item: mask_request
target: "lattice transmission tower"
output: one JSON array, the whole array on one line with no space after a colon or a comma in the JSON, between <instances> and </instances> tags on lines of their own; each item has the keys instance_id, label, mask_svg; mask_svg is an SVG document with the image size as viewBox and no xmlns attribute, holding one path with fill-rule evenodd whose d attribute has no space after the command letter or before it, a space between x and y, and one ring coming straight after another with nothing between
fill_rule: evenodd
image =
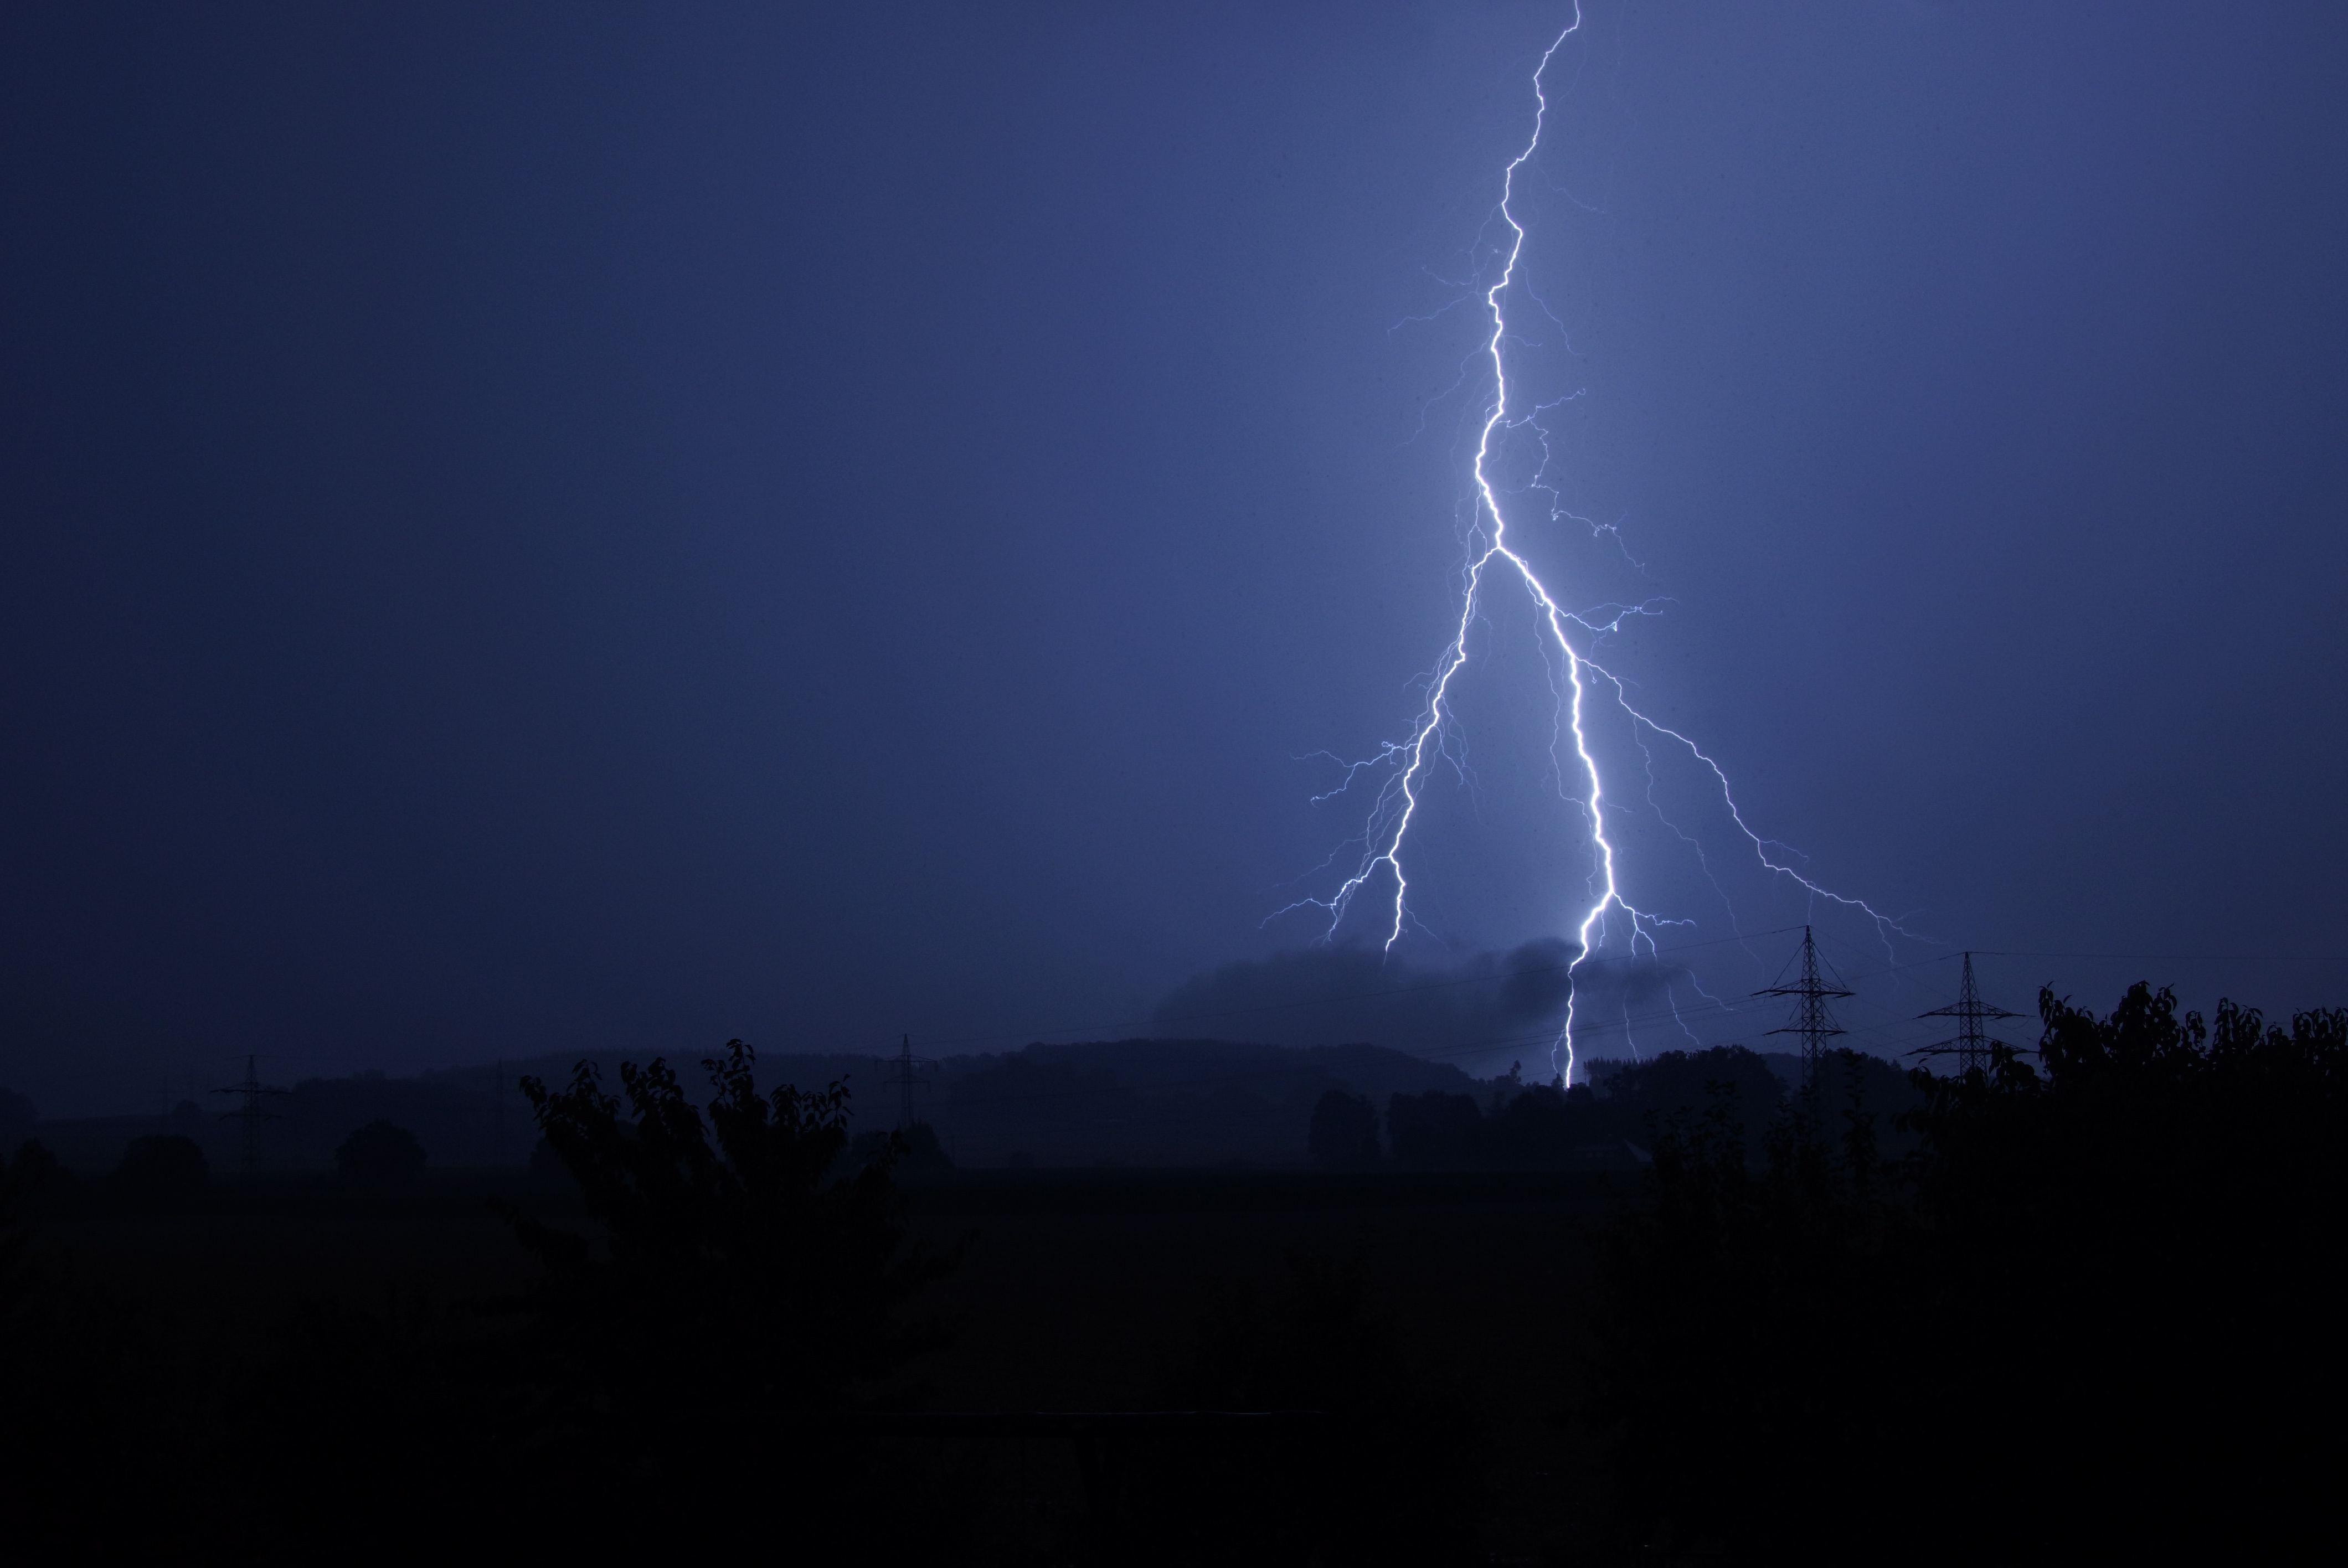
<instances>
[{"instance_id":1,"label":"lattice transmission tower","mask_svg":"<svg viewBox=\"0 0 2348 1568\"><path fill-rule=\"evenodd\" d=\"M911 1051L910 1034L902 1037L900 1054L889 1060L886 1081L899 1089L900 1094L900 1110L897 1131L909 1132L916 1122L915 1092L917 1088L926 1086L923 1081L926 1073L937 1065L932 1060L915 1058Z\"/></svg>"},{"instance_id":2,"label":"lattice transmission tower","mask_svg":"<svg viewBox=\"0 0 2348 1568\"><path fill-rule=\"evenodd\" d=\"M1983 1001L1977 988L1970 951L1963 955L1960 996L1953 1005L1926 1011L1920 1018L1947 1017L1959 1020L1956 1035L1911 1053L1919 1055L1954 1055L1960 1075L1978 1070L1986 1072L1992 1065L1991 1047L2013 1048L2009 1042L1990 1038L1984 1026L1989 1022L2023 1016Z\"/></svg>"},{"instance_id":3,"label":"lattice transmission tower","mask_svg":"<svg viewBox=\"0 0 2348 1568\"><path fill-rule=\"evenodd\" d=\"M257 1058L249 1054L246 1075L241 1083L214 1089L211 1093L241 1095L242 1103L236 1109L221 1113L222 1119L240 1121L242 1124L242 1168L245 1174L252 1175L260 1163L262 1122L278 1118L264 1109L265 1097L287 1093L287 1090L263 1085L257 1076Z\"/></svg>"},{"instance_id":4,"label":"lattice transmission tower","mask_svg":"<svg viewBox=\"0 0 2348 1568\"><path fill-rule=\"evenodd\" d=\"M1795 1005L1787 1025L1767 1033L1797 1035L1802 1041L1804 1091L1813 1093L1818 1090L1827 1040L1845 1034L1828 1005L1830 999L1848 999L1854 995L1818 954L1811 927L1805 926L1801 949L1772 986L1753 995L1795 998ZM1788 984L1787 977L1798 964L1799 977Z\"/></svg>"}]
</instances>

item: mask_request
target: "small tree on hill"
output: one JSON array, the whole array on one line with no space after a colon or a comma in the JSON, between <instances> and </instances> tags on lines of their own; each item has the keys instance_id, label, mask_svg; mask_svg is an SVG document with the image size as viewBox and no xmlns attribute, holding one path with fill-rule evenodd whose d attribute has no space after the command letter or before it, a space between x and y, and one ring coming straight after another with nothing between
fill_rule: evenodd
<instances>
[{"instance_id":1,"label":"small tree on hill","mask_svg":"<svg viewBox=\"0 0 2348 1568\"><path fill-rule=\"evenodd\" d=\"M1308 1153L1314 1164L1334 1169L1357 1169L1375 1166L1380 1159L1376 1112L1367 1098L1333 1088L1324 1092L1313 1112L1308 1138Z\"/></svg>"},{"instance_id":2,"label":"small tree on hill","mask_svg":"<svg viewBox=\"0 0 2348 1568\"><path fill-rule=\"evenodd\" d=\"M191 1138L174 1134L149 1134L132 1139L114 1173L115 1181L126 1189L149 1196L165 1196L201 1191L208 1184L208 1164L201 1147Z\"/></svg>"},{"instance_id":3,"label":"small tree on hill","mask_svg":"<svg viewBox=\"0 0 2348 1568\"><path fill-rule=\"evenodd\" d=\"M339 1147L335 1155L338 1170L344 1180L365 1184L387 1185L411 1181L422 1171L427 1158L422 1145L415 1134L386 1120L379 1119L356 1129Z\"/></svg>"}]
</instances>

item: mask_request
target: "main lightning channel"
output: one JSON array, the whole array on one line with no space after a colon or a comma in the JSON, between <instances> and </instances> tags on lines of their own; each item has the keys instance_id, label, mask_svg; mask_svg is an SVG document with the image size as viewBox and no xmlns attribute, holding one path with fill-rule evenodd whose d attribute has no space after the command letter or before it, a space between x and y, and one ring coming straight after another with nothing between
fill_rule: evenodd
<instances>
[{"instance_id":1,"label":"main lightning channel","mask_svg":"<svg viewBox=\"0 0 2348 1568\"><path fill-rule=\"evenodd\" d=\"M1597 636L1611 630L1635 607L1597 622L1566 610L1508 539L1508 519L1490 472L1496 438L1523 424L1538 425L1539 408L1515 415L1508 371L1506 295L1516 280L1528 233L1512 209L1518 174L1538 151L1550 108L1543 80L1552 60L1583 25L1578 3L1570 22L1545 50L1531 77L1536 110L1529 140L1506 167L1498 212L1509 235L1505 263L1482 298L1492 328L1483 350L1491 365L1495 391L1475 453L1476 523L1468 537L1484 536L1466 564L1458 623L1431 677L1424 716L1407 742L1383 745L1376 758L1352 764L1334 794L1342 794L1364 769L1399 761L1379 793L1361 843L1364 857L1332 897L1303 900L1328 912L1333 937L1360 890L1383 870L1395 879L1392 912L1384 948L1390 952L1407 927L1409 879L1402 856L1433 755L1442 753L1449 723L1452 682L1469 661L1469 640L1490 576L1512 574L1533 601L1562 659L1567 689L1561 695L1565 724L1587 788L1581 803L1588 815L1596 865L1590 883L1593 897L1576 927L1577 953L1568 967L1566 1015L1551 1054L1562 1083L1574 1081L1579 969L1603 939L1608 914L1618 911L1630 922L1632 953L1654 946L1652 927L1677 924L1635 907L1624 897L1618 876L1616 846L1608 835L1607 794L1584 722L1591 676L1610 686L1617 703L1636 725L1683 746L1714 775L1731 819L1767 874L1791 880L1811 896L1865 913L1886 940L1902 927L1865 903L1822 887L1768 854L1770 844L1748 827L1719 764L1687 737L1631 707L1622 680L1575 649L1568 623Z\"/></svg>"},{"instance_id":2,"label":"main lightning channel","mask_svg":"<svg viewBox=\"0 0 2348 1568\"><path fill-rule=\"evenodd\" d=\"M1371 856L1330 901L1333 916L1340 917L1356 892L1383 866L1395 877L1393 915L1385 947L1389 952L1405 930L1409 884L1401 852L1417 809L1430 743L1437 743L1446 725L1451 682L1468 660L1468 642L1488 572L1503 561L1534 600L1562 655L1570 691L1568 725L1588 788L1584 802L1598 855L1598 895L1577 927L1578 954L1569 968L1567 1012L1560 1040L1562 1081L1573 1081L1574 973L1591 949L1591 935L1611 907L1620 906L1632 917L1635 940L1637 915L1622 900L1612 845L1606 835L1603 783L1584 727L1586 688L1580 657L1564 630L1568 616L1526 560L1507 543L1507 519L1489 472L1494 438L1510 421L1510 401L1505 347L1507 319L1502 298L1514 281L1527 235L1512 209L1516 175L1538 150L1549 108L1542 79L1552 58L1582 24L1578 3L1571 20L1544 52L1532 76L1537 111L1529 140L1505 169L1498 213L1510 236L1506 261L1483 298L1492 328L1486 345L1496 389L1478 441L1472 469L1480 518L1489 519L1488 543L1468 563L1456 634L1437 666L1424 720L1402 751L1406 761L1396 780L1400 806L1389 818L1390 832L1382 849Z\"/></svg>"}]
</instances>

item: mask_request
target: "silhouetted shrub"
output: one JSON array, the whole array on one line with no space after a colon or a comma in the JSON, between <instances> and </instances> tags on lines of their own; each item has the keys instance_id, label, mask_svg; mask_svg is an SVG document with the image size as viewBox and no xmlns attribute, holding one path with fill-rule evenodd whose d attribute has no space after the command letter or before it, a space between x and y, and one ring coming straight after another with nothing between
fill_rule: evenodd
<instances>
[{"instance_id":1,"label":"silhouetted shrub","mask_svg":"<svg viewBox=\"0 0 2348 1568\"><path fill-rule=\"evenodd\" d=\"M354 1131L338 1148L335 1156L338 1172L345 1181L373 1185L396 1184L412 1180L421 1172L427 1160L424 1148L414 1133L379 1118Z\"/></svg>"},{"instance_id":2,"label":"silhouetted shrub","mask_svg":"<svg viewBox=\"0 0 2348 1568\"><path fill-rule=\"evenodd\" d=\"M1333 1088L1325 1091L1314 1107L1308 1132L1308 1155L1315 1164L1330 1169L1362 1169L1375 1166L1380 1157L1376 1112L1367 1098Z\"/></svg>"},{"instance_id":3,"label":"silhouetted shrub","mask_svg":"<svg viewBox=\"0 0 2348 1568\"><path fill-rule=\"evenodd\" d=\"M1637 1063L1612 1066L1599 1085L1614 1136L1649 1145L1662 1127L1692 1122L1725 1095L1745 1133L1745 1152L1750 1160L1762 1158L1761 1140L1787 1102L1786 1090L1768 1062L1756 1053L1738 1045L1695 1051L1667 1050ZM1900 1070L1871 1057L1862 1059L1904 1083ZM1899 1110L1913 1102L1913 1095L1903 1097ZM1879 1113L1879 1125L1889 1120Z\"/></svg>"},{"instance_id":4,"label":"silhouetted shrub","mask_svg":"<svg viewBox=\"0 0 2348 1568\"><path fill-rule=\"evenodd\" d=\"M1630 1163L1617 1128L1619 1117L1585 1084L1564 1091L1539 1084L1511 1095L1488 1121L1485 1134L1493 1163L1509 1169L1618 1168Z\"/></svg>"},{"instance_id":5,"label":"silhouetted shrub","mask_svg":"<svg viewBox=\"0 0 2348 1568\"><path fill-rule=\"evenodd\" d=\"M621 1440L656 1447L685 1429L724 1425L783 1410L836 1408L889 1378L932 1340L901 1315L911 1296L949 1266L907 1245L902 1204L884 1159L837 1181L830 1176L848 1141L845 1086L806 1093L786 1084L762 1098L754 1088L752 1050L736 1040L725 1058L705 1061L717 1091L703 1121L664 1061L621 1067L633 1120L623 1121L619 1101L602 1092L593 1064L582 1063L568 1089L551 1091L534 1078L521 1081L551 1150L574 1177L600 1234L586 1236L518 1218L518 1235L546 1270L525 1304L536 1327L525 1370L582 1421L613 1416ZM683 1346L738 1347L716 1365L675 1353Z\"/></svg>"},{"instance_id":6,"label":"silhouetted shrub","mask_svg":"<svg viewBox=\"0 0 2348 1568\"><path fill-rule=\"evenodd\" d=\"M1472 1096L1429 1091L1415 1095L1396 1093L1390 1097L1385 1128L1395 1162L1419 1167L1462 1168L1488 1164L1491 1152L1484 1135L1483 1116Z\"/></svg>"},{"instance_id":7,"label":"silhouetted shrub","mask_svg":"<svg viewBox=\"0 0 2348 1568\"><path fill-rule=\"evenodd\" d=\"M11 1090L0 1089L0 1152L14 1148L29 1134L37 1118L36 1108L27 1096Z\"/></svg>"},{"instance_id":8,"label":"silhouetted shrub","mask_svg":"<svg viewBox=\"0 0 2348 1568\"><path fill-rule=\"evenodd\" d=\"M201 1147L191 1138L175 1134L150 1134L132 1139L117 1167L113 1180L124 1190L146 1196L180 1195L203 1190L209 1180L208 1163Z\"/></svg>"},{"instance_id":9,"label":"silhouetted shrub","mask_svg":"<svg viewBox=\"0 0 2348 1568\"><path fill-rule=\"evenodd\" d=\"M62 1166L52 1153L39 1140L28 1139L17 1146L15 1159L8 1163L9 1179L19 1200L36 1203L73 1181L73 1174Z\"/></svg>"},{"instance_id":10,"label":"silhouetted shrub","mask_svg":"<svg viewBox=\"0 0 2348 1568\"><path fill-rule=\"evenodd\" d=\"M932 1124L917 1120L901 1132L870 1131L855 1135L848 1151L852 1163L860 1166L878 1161L891 1164L893 1169L909 1173L953 1170L954 1163L942 1146Z\"/></svg>"},{"instance_id":11,"label":"silhouetted shrub","mask_svg":"<svg viewBox=\"0 0 2348 1568\"><path fill-rule=\"evenodd\" d=\"M26 1150L46 1151L29 1142L12 1163L0 1158L0 1337L15 1343L21 1337L17 1315L32 1286L31 1238L27 1214L38 1176L37 1165L26 1158Z\"/></svg>"}]
</instances>

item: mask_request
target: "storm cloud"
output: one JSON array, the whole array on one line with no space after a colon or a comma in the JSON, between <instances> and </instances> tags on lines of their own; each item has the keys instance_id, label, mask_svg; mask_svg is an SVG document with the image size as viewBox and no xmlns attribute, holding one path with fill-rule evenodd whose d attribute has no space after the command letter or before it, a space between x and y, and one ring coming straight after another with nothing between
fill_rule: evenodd
<instances>
[{"instance_id":1,"label":"storm cloud","mask_svg":"<svg viewBox=\"0 0 2348 1568\"><path fill-rule=\"evenodd\" d=\"M1673 1024L1673 1010L1705 1008L1682 968L1654 958L1616 960L1600 955L1570 977L1578 948L1570 940L1553 938L1433 961L1403 959L1372 946L1315 946L1224 966L1193 977L1169 993L1152 1013L1158 1029L1300 1046L1364 1041L1454 1062L1479 1076L1504 1073L1518 1061L1529 1078L1550 1077L1550 1050L1563 1024L1569 997L1579 991L1577 1034L1584 1057L1625 1056L1688 1043Z\"/></svg>"}]
</instances>

